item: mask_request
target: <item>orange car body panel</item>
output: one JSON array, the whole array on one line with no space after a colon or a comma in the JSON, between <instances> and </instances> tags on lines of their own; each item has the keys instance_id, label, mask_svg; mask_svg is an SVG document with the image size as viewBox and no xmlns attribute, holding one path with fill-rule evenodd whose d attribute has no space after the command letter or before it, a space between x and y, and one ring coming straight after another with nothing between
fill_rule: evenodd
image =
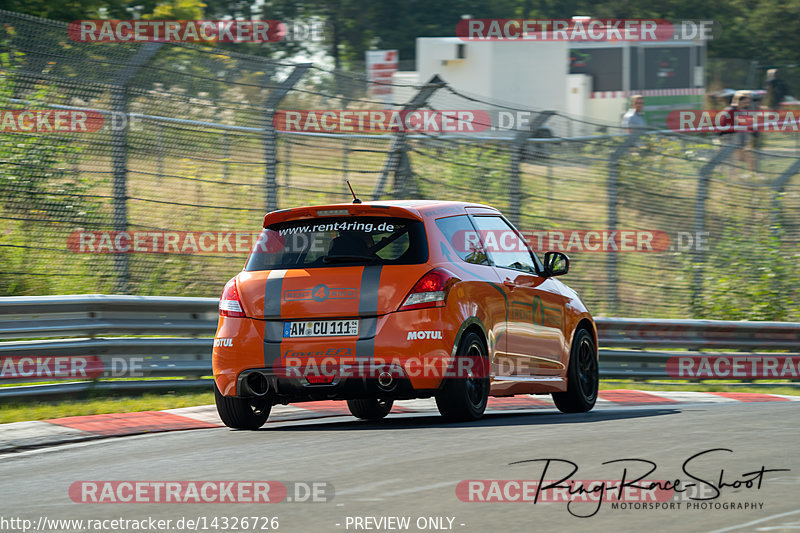
<instances>
[{"instance_id":1,"label":"orange car body panel","mask_svg":"<svg viewBox=\"0 0 800 533\"><path fill-rule=\"evenodd\" d=\"M213 374L221 394L228 396L240 395L238 379L244 370L274 368L300 360L321 362L327 358L346 364L365 356L403 366L413 389L428 396L442 385L442 374L421 372L415 365L424 357L446 366L453 358L461 335L468 326L479 328L486 342L492 377L491 395L502 396L531 393L548 393L566 390L566 376L573 335L580 321L587 321L596 340L594 321L577 294L556 279L466 262L456 256L453 246L435 223L436 219L467 214L501 214L491 207L458 202L404 201L303 207L266 214L263 227L282 222L318 218L318 212L341 212L364 217L395 217L423 221L428 244L428 260L420 265L346 266L282 270L242 271L235 277L245 318L220 317L212 355ZM459 279L449 290L444 307L398 310L417 281L432 269L442 267ZM282 338L284 321L351 318L360 320L360 336ZM413 332L435 332L415 339Z\"/></svg>"}]
</instances>

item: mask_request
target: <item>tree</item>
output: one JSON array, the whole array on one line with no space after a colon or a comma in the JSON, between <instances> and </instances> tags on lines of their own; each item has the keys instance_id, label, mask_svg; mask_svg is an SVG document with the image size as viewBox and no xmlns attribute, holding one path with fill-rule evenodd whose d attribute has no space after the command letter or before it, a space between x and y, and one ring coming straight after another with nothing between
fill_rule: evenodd
<instances>
[{"instance_id":1,"label":"tree","mask_svg":"<svg viewBox=\"0 0 800 533\"><path fill-rule=\"evenodd\" d=\"M454 36L456 25L464 14L479 18L506 18L523 17L543 19L569 18L578 15L600 18L650 18L674 20L714 20L720 31L709 44L708 53L710 58L741 58L758 61L762 64L785 63L800 63L800 36L790 21L800 18L800 0L708 0L702 3L691 0L665 0L656 4L645 0L495 0L381 0L266 0L261 4L242 0L123 0L0 0L0 8L63 21L91 18L131 18L130 6L142 6L143 18L160 19L226 18L247 19L257 16L264 19L285 21L300 20L324 20L327 30L327 40L324 44L290 40L264 44L237 44L235 48L223 47L251 54L291 59L312 57L320 52L322 47L338 68L363 62L365 49L398 49L401 59L415 58L416 37Z\"/></svg>"},{"instance_id":2,"label":"tree","mask_svg":"<svg viewBox=\"0 0 800 533\"><path fill-rule=\"evenodd\" d=\"M154 7L152 13L143 14L142 19L157 20L196 20L204 18L204 12L206 4L199 0L170 0L165 2L161 2Z\"/></svg>"},{"instance_id":3,"label":"tree","mask_svg":"<svg viewBox=\"0 0 800 533\"><path fill-rule=\"evenodd\" d=\"M125 9L127 2L123 0L72 0L65 2L50 0L0 0L0 9L33 15L54 20L69 21L99 17L101 13L106 12L111 18L129 18L130 16Z\"/></svg>"}]
</instances>

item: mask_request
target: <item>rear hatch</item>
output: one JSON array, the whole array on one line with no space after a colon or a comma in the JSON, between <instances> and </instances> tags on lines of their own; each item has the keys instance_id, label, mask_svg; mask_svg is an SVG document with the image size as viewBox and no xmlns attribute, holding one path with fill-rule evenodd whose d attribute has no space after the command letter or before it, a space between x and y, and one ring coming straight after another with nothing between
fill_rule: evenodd
<instances>
[{"instance_id":1,"label":"rear hatch","mask_svg":"<svg viewBox=\"0 0 800 533\"><path fill-rule=\"evenodd\" d=\"M264 319L300 319L374 316L396 311L415 284L430 268L428 264L428 246L423 222L411 215L400 216L397 209L375 214L375 209L364 212L369 206L345 207L337 209L318 209L329 216L291 218L291 212L275 222L265 219L265 227L249 258L244 271L238 275L238 288L244 313L250 317Z\"/></svg>"}]
</instances>

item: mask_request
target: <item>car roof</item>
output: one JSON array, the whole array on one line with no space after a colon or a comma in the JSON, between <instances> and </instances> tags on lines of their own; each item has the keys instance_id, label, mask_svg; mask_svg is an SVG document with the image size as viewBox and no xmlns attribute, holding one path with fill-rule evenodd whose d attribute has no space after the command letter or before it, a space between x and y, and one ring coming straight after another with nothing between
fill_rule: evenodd
<instances>
[{"instance_id":1,"label":"car roof","mask_svg":"<svg viewBox=\"0 0 800 533\"><path fill-rule=\"evenodd\" d=\"M468 208L498 212L495 208L483 204L468 202L432 200L389 200L385 201L367 201L359 204L349 203L343 203L298 207L270 212L264 218L264 227L280 222L325 216L333 216L333 213L318 214L322 211L342 211L346 209L350 215L378 215L409 217L424 220L425 218L439 215L444 216L462 214L466 213ZM380 214L374 210L381 210Z\"/></svg>"}]
</instances>

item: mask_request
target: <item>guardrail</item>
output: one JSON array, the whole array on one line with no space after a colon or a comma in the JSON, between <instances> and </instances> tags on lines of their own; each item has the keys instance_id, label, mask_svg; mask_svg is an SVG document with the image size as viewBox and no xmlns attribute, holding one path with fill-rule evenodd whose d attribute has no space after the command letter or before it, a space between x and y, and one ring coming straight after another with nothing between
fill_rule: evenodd
<instances>
[{"instance_id":1,"label":"guardrail","mask_svg":"<svg viewBox=\"0 0 800 533\"><path fill-rule=\"evenodd\" d=\"M210 385L210 356L218 317L217 298L201 298L89 295L71 296L15 297L0 298L0 354L1 384L48 381L47 376L36 375L8 377L9 362L21 357L56 358L64 356L83 356L93 358L101 368L93 381L0 387L0 399L30 399L56 395L67 396L88 390L129 391L154 391ZM668 378L667 365L671 357L716 356L786 359L800 354L800 323L614 318L597 318L600 347L600 371L603 378L642 379ZM110 380L116 377L129 377L133 375L146 379Z\"/></svg>"},{"instance_id":2,"label":"guardrail","mask_svg":"<svg viewBox=\"0 0 800 533\"><path fill-rule=\"evenodd\" d=\"M800 323L662 319L598 318L596 321L600 347L600 374L605 378L640 379L675 378L667 372L668 362L678 363L675 359L685 359L702 356L708 360L723 358L729 363L743 356L764 360L769 357L771 363L777 363L778 370L783 370L785 361L789 361L797 373L788 375L788 379L800 379L797 357L800 352ZM736 373L733 368L728 368L730 375L724 379L737 380L752 380L744 375L748 369L740 367Z\"/></svg>"}]
</instances>

